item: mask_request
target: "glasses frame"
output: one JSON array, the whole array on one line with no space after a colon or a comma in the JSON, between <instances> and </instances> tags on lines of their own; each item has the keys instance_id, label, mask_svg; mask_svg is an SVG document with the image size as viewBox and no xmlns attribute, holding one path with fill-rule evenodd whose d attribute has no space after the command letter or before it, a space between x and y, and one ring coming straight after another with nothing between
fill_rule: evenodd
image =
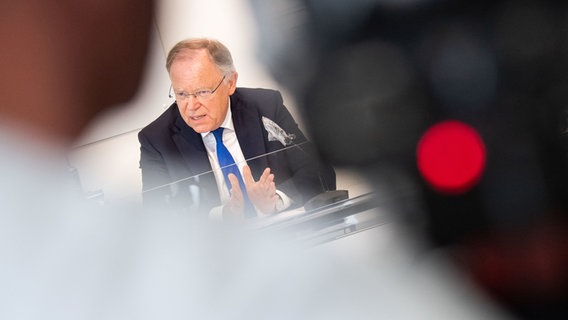
<instances>
[{"instance_id":1,"label":"glasses frame","mask_svg":"<svg viewBox=\"0 0 568 320\"><path fill-rule=\"evenodd\" d=\"M203 99L207 99L211 97L217 90L226 78L226 75L224 75L221 80L214 89L210 90L205 90L201 89L196 91L193 93L182 92L180 93L173 91L173 87L172 83L170 86L169 93L168 95L170 99L175 97L176 101L180 100L181 101L189 100L189 97L192 96L199 100ZM174 93L172 96L172 92Z\"/></svg>"}]
</instances>

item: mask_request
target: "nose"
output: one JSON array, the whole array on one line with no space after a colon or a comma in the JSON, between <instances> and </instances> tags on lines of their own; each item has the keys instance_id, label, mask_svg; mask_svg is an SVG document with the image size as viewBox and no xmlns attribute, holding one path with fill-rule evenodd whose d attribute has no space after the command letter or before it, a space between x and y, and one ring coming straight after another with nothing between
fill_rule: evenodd
<instances>
[{"instance_id":1,"label":"nose","mask_svg":"<svg viewBox=\"0 0 568 320\"><path fill-rule=\"evenodd\" d=\"M192 112L200 108L201 104L199 100L193 95L188 96L183 103L188 111L192 111Z\"/></svg>"}]
</instances>

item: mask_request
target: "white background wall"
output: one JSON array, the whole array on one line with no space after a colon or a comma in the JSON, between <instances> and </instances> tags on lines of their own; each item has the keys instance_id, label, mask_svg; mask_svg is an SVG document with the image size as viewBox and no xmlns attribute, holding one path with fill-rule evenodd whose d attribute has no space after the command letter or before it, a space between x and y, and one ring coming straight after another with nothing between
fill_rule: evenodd
<instances>
[{"instance_id":1,"label":"white background wall","mask_svg":"<svg viewBox=\"0 0 568 320\"><path fill-rule=\"evenodd\" d=\"M100 117L79 140L76 147L69 157L71 164L77 168L85 191L101 190L107 200L129 198L140 200L141 180L139 165L139 145L136 133L165 110L174 101L168 97L169 80L165 67L165 58L170 48L180 40L191 37L207 37L219 39L231 50L239 76L238 85L246 87L261 87L279 89L283 94L285 103L302 128L302 120L297 113L293 98L271 78L257 57L256 29L247 0L160 0L158 3L151 51L142 86L136 98L130 103ZM350 172L338 170L338 188L349 189L351 195L361 194L367 190L367 186L357 177Z\"/></svg>"}]
</instances>

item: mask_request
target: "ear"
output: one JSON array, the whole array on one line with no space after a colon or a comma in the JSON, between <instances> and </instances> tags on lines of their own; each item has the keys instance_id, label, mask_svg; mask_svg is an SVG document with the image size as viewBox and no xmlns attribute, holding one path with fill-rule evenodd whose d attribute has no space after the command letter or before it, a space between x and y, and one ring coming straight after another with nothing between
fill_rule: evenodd
<instances>
[{"instance_id":1,"label":"ear","mask_svg":"<svg viewBox=\"0 0 568 320\"><path fill-rule=\"evenodd\" d=\"M236 88L237 81L238 77L238 73L237 72L233 72L230 76L228 76L229 91L229 95L231 95L235 92Z\"/></svg>"}]
</instances>

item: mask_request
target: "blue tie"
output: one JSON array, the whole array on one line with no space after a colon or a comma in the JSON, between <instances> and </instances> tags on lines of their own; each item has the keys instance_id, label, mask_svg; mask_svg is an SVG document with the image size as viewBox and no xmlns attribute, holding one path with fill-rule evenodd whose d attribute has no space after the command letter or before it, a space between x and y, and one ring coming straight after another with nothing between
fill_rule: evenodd
<instances>
[{"instance_id":1,"label":"blue tie","mask_svg":"<svg viewBox=\"0 0 568 320\"><path fill-rule=\"evenodd\" d=\"M237 177L243 197L244 201L245 209L245 216L248 218L257 216L254 207L250 201L247 193L246 188L244 181L236 164L231 154L223 143L222 137L224 128L220 127L213 131L216 141L216 151L220 167L221 167L226 184L229 189L231 184L228 177L229 174L232 173Z\"/></svg>"}]
</instances>

